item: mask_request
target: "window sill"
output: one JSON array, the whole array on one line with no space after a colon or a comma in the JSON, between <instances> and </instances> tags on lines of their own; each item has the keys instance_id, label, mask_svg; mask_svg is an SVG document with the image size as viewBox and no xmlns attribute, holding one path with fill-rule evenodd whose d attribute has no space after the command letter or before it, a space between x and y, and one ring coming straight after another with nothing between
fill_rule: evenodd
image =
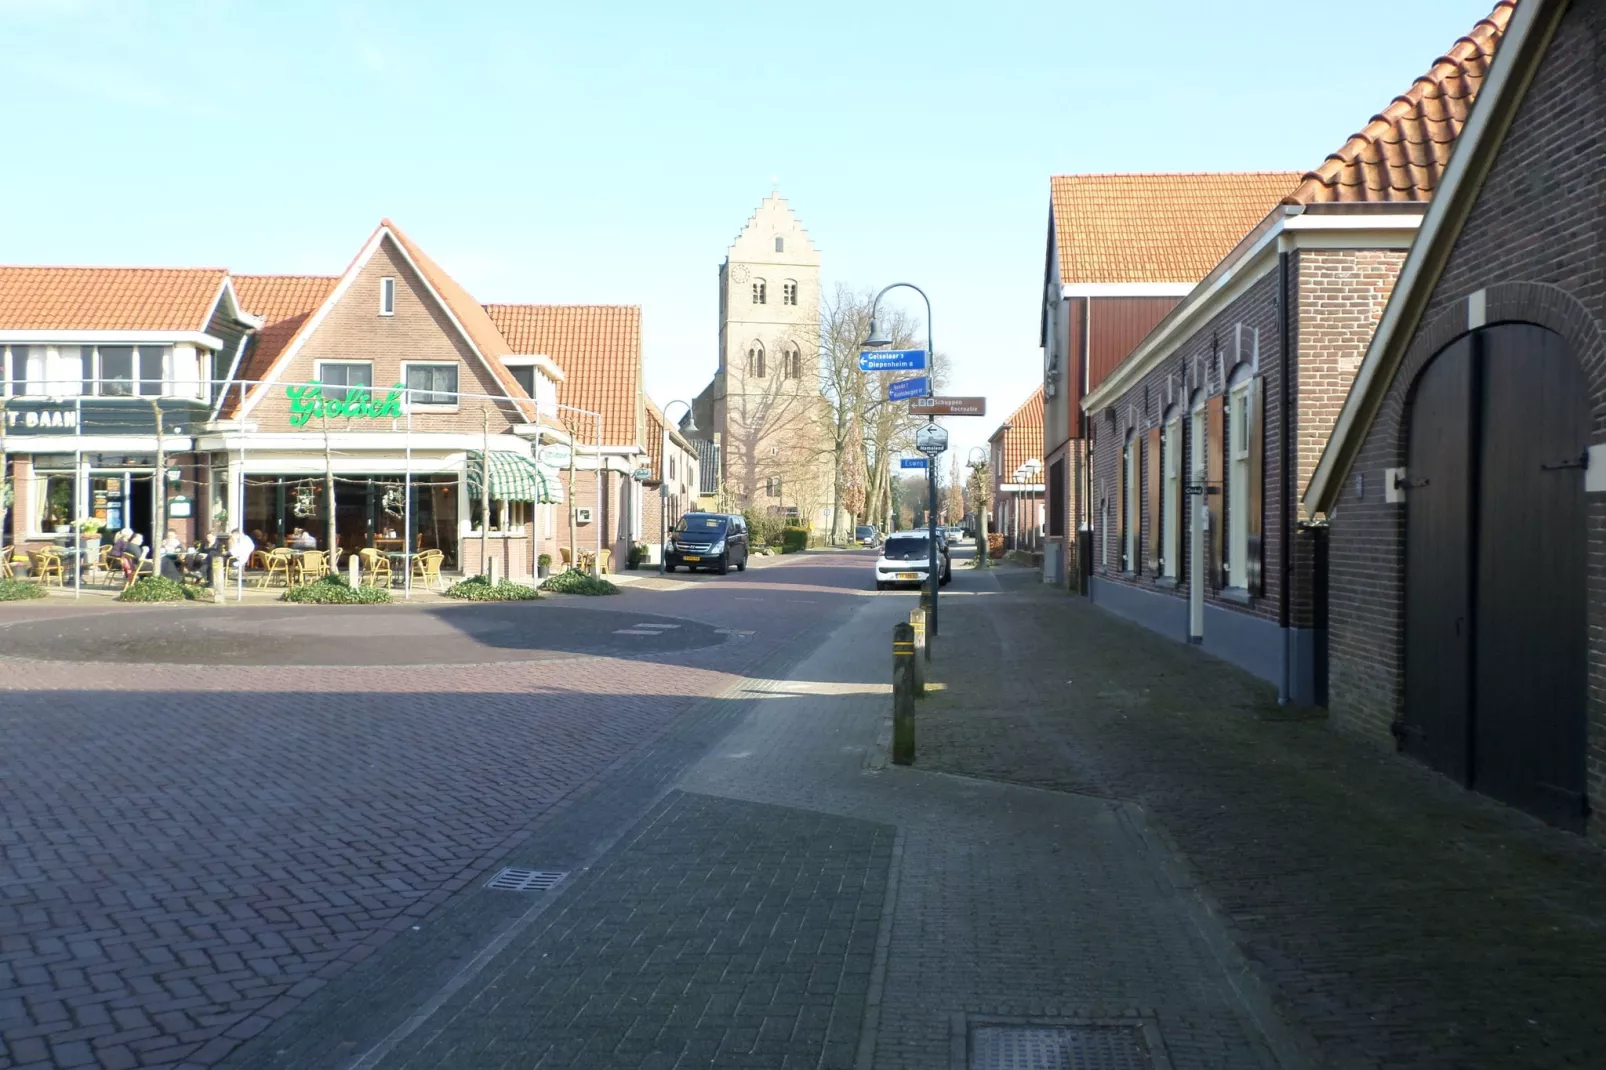
<instances>
[{"instance_id":1,"label":"window sill","mask_svg":"<svg viewBox=\"0 0 1606 1070\"><path fill-rule=\"evenodd\" d=\"M1253 599L1247 588L1237 587L1226 587L1215 593L1220 600L1247 606L1252 604Z\"/></svg>"},{"instance_id":2,"label":"window sill","mask_svg":"<svg viewBox=\"0 0 1606 1070\"><path fill-rule=\"evenodd\" d=\"M1155 579L1155 585L1164 588L1173 589L1179 586L1179 580L1177 577L1163 576Z\"/></svg>"}]
</instances>

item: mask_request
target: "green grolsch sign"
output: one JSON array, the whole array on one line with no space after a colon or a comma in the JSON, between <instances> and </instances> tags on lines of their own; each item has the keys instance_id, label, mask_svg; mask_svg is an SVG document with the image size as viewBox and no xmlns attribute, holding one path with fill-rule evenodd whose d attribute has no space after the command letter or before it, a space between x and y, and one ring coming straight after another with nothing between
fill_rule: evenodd
<instances>
[{"instance_id":1,"label":"green grolsch sign","mask_svg":"<svg viewBox=\"0 0 1606 1070\"><path fill-rule=\"evenodd\" d=\"M380 419L384 418L403 419L402 401L404 385L396 383L382 400L377 400L369 388L357 387L349 388L344 397L328 397L323 394L323 385L315 380L302 385L286 387L286 394L290 402L289 424L293 427L301 427L313 417L359 417Z\"/></svg>"}]
</instances>

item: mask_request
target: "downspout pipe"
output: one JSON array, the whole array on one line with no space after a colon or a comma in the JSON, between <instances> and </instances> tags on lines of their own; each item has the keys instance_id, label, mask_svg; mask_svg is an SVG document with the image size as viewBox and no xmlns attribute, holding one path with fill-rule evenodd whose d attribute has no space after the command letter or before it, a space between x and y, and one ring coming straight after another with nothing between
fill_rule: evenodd
<instances>
[{"instance_id":1,"label":"downspout pipe","mask_svg":"<svg viewBox=\"0 0 1606 1070\"><path fill-rule=\"evenodd\" d=\"M1295 363L1292 356L1291 273L1291 253L1284 251L1278 253L1278 320L1280 375L1280 475L1283 486L1280 501L1281 578L1279 586L1279 624L1283 639L1282 676L1278 704L1287 704L1292 698L1292 655L1296 645L1290 622L1291 590L1294 573L1292 555L1293 539L1292 530L1295 517L1294 490L1297 481L1294 470L1295 451L1291 447L1292 375Z\"/></svg>"}]
</instances>

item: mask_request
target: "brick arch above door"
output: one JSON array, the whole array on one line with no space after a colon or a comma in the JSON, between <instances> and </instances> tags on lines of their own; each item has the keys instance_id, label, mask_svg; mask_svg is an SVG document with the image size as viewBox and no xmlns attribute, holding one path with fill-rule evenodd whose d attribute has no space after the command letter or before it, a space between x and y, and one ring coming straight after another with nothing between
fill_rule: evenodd
<instances>
[{"instance_id":1,"label":"brick arch above door","mask_svg":"<svg viewBox=\"0 0 1606 1070\"><path fill-rule=\"evenodd\" d=\"M1528 323L1549 329L1564 338L1591 386L1591 442L1606 440L1606 334L1589 310L1568 291L1550 284L1520 281L1497 282L1474 294L1460 297L1420 326L1393 377L1373 426L1389 449L1391 466L1405 465L1410 392L1429 363L1451 343L1474 330L1472 309L1481 294L1483 309L1481 327L1510 322Z\"/></svg>"}]
</instances>

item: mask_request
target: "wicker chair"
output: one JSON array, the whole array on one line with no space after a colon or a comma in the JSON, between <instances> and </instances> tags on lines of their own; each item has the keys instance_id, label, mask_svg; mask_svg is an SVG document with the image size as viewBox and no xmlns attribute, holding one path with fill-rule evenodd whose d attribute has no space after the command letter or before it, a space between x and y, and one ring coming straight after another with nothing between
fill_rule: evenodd
<instances>
[{"instance_id":1,"label":"wicker chair","mask_svg":"<svg viewBox=\"0 0 1606 1070\"><path fill-rule=\"evenodd\" d=\"M444 590L444 579L441 573L441 569L444 558L444 553L436 548L420 552L414 559L414 575L427 584L432 584Z\"/></svg>"},{"instance_id":2,"label":"wicker chair","mask_svg":"<svg viewBox=\"0 0 1606 1070\"><path fill-rule=\"evenodd\" d=\"M53 549L46 549L30 552L29 557L33 576L41 584L48 584L53 577L56 585L61 588L65 586L63 560L60 551Z\"/></svg>"},{"instance_id":3,"label":"wicker chair","mask_svg":"<svg viewBox=\"0 0 1606 1070\"><path fill-rule=\"evenodd\" d=\"M393 571L387 555L374 548L363 548L358 551L359 565L363 579L370 586L381 586L381 577L383 580L383 586L390 587L393 581Z\"/></svg>"},{"instance_id":4,"label":"wicker chair","mask_svg":"<svg viewBox=\"0 0 1606 1070\"><path fill-rule=\"evenodd\" d=\"M329 574L328 558L323 551L315 550L305 550L296 560L296 581L303 584L312 582Z\"/></svg>"},{"instance_id":5,"label":"wicker chair","mask_svg":"<svg viewBox=\"0 0 1606 1070\"><path fill-rule=\"evenodd\" d=\"M286 588L291 585L291 570L295 560L294 556L287 548L277 548L266 552L264 559L264 571L258 583L259 588L271 586L275 576L282 578Z\"/></svg>"}]
</instances>

